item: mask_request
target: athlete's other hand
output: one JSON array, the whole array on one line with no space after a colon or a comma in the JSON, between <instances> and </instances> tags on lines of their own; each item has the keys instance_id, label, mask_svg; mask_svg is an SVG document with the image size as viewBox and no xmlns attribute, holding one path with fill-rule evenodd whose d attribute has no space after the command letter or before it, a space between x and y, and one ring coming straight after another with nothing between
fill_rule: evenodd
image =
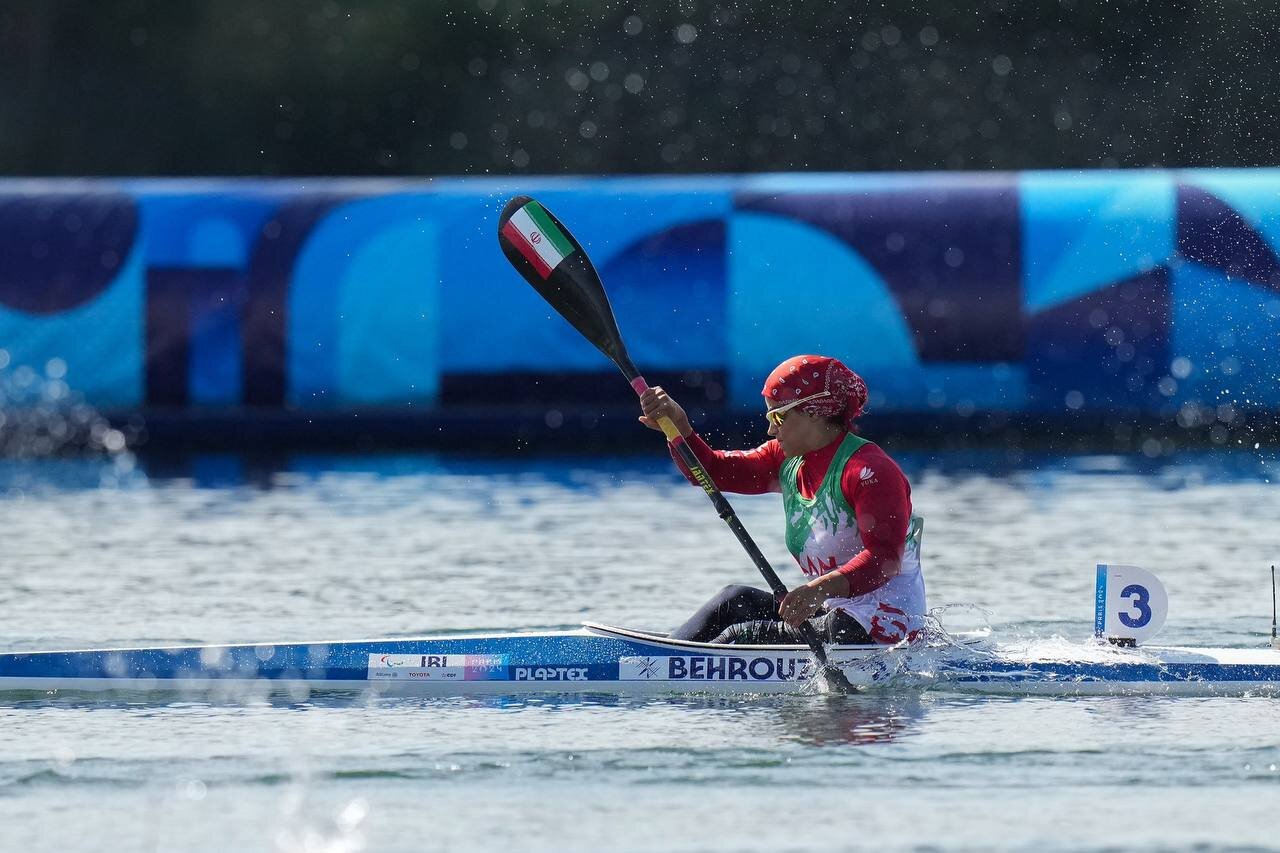
<instances>
[{"instance_id":1,"label":"athlete's other hand","mask_svg":"<svg viewBox=\"0 0 1280 853\"><path fill-rule=\"evenodd\" d=\"M798 628L808 619L814 616L821 608L828 595L818 586L801 585L789 591L780 604L779 613L781 619L793 628Z\"/></svg>"}]
</instances>

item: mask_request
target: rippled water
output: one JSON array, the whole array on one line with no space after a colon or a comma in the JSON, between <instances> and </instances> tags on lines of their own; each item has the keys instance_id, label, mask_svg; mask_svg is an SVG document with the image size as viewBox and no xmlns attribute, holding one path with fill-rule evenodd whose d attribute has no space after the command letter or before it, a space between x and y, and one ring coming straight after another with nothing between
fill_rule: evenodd
<instances>
[{"instance_id":1,"label":"rippled water","mask_svg":"<svg viewBox=\"0 0 1280 853\"><path fill-rule=\"evenodd\" d=\"M0 703L0 848L19 850L175 849L194 850L1003 849L1276 848L1280 779L1280 700L1272 698L994 698L898 690L844 697L396 699L212 703L66 699ZM464 460L408 455L256 460L209 456L169 465L67 460L0 463L0 505L5 515L0 645L8 649L167 642L338 639L461 630L569 628L584 619L664 630L725 583L757 581L754 571L700 492L682 484L662 459ZM1257 645L1271 625L1268 565L1278 557L1276 466L1253 453L1146 459L1047 456L1009 463L1000 454L903 458L926 526L924 554L932 604L979 604L1001 642L1079 642L1091 630L1093 566L1098 561L1138 563L1164 577L1172 604L1163 640L1189 644ZM788 582L797 579L782 548L779 498L734 498L739 513Z\"/></svg>"}]
</instances>

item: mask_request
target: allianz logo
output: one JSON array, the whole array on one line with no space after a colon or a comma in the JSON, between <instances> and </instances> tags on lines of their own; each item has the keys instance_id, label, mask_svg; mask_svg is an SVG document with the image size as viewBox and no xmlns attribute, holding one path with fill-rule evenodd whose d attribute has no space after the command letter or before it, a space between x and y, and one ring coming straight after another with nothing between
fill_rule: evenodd
<instances>
[{"instance_id":1,"label":"allianz logo","mask_svg":"<svg viewBox=\"0 0 1280 853\"><path fill-rule=\"evenodd\" d=\"M690 655L686 656L647 656L623 657L619 659L619 679L626 681L773 681L803 681L814 677L814 667L811 659L805 656L768 656L746 657L718 655Z\"/></svg>"}]
</instances>

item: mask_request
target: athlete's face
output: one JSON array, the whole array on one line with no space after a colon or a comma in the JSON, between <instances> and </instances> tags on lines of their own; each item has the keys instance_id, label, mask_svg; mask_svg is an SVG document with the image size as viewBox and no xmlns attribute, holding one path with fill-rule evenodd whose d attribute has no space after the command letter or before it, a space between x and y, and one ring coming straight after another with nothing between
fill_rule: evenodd
<instances>
[{"instance_id":1,"label":"athlete's face","mask_svg":"<svg viewBox=\"0 0 1280 853\"><path fill-rule=\"evenodd\" d=\"M766 411L765 416L768 423L768 435L778 440L779 445L787 457L799 456L827 445L833 438L836 432L827 419L816 417L797 408L771 406Z\"/></svg>"}]
</instances>

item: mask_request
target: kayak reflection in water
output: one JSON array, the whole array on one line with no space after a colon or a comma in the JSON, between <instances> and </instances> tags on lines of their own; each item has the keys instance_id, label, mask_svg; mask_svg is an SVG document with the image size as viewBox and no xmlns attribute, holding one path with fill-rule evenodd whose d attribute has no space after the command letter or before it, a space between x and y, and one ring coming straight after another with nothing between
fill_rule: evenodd
<instances>
[{"instance_id":1,"label":"kayak reflection in water","mask_svg":"<svg viewBox=\"0 0 1280 853\"><path fill-rule=\"evenodd\" d=\"M737 584L725 587L671 634L671 638L707 642L767 644L804 644L798 627L807 620L823 642L840 644L891 644L910 638L923 628L925 589L920 560L921 519L912 515L909 484L900 468L881 448L853 432L867 400L866 382L837 359L804 354L784 361L767 377L763 390L770 439L752 451L714 451L693 429L683 408L659 386L641 395L642 424L658 431L660 416L669 417L721 491L745 494L782 493L786 520L786 544L809 582L792 589L779 603L770 591ZM691 483L698 484L672 447L672 457Z\"/></svg>"}]
</instances>

